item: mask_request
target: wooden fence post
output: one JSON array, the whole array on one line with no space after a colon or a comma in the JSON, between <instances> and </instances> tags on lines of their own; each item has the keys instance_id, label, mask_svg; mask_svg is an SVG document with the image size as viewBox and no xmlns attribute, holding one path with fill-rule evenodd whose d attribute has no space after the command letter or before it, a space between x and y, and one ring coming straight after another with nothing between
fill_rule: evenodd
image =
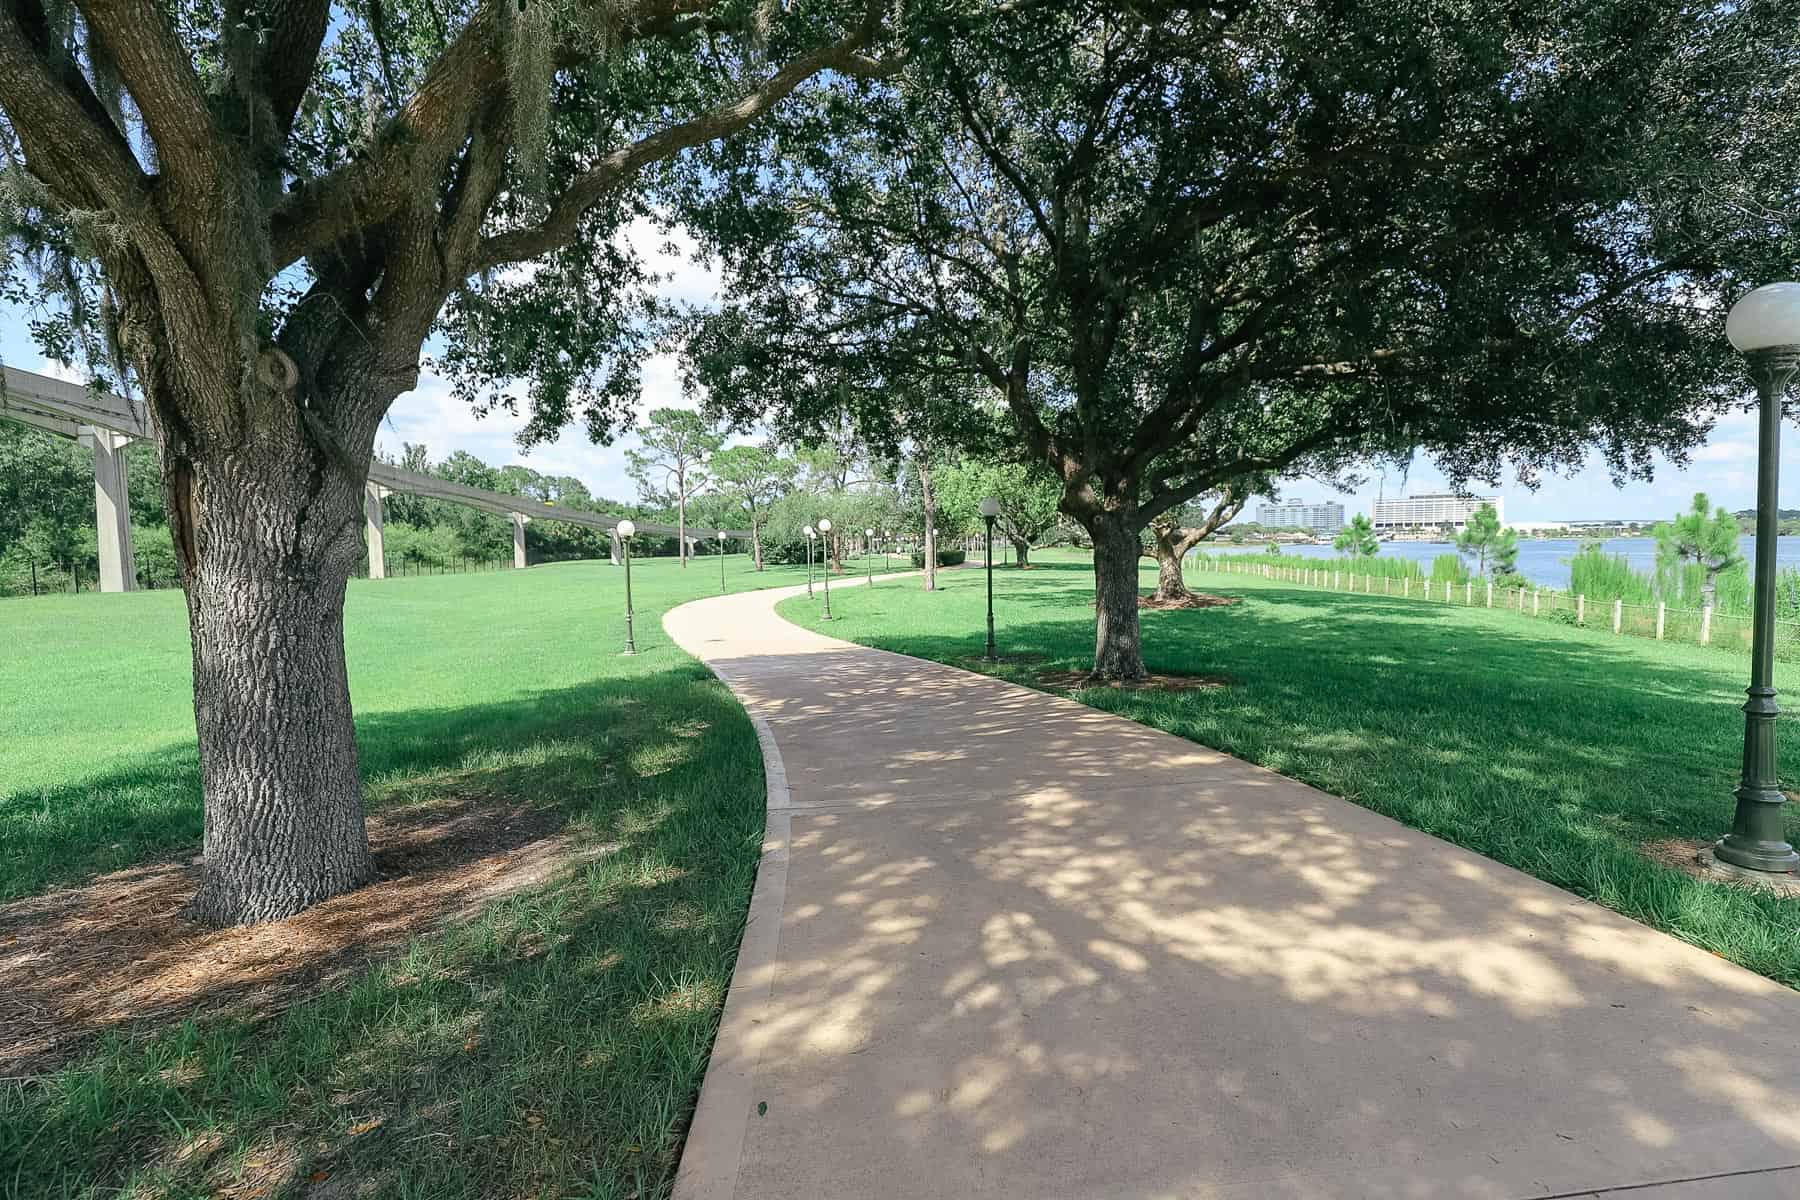
<instances>
[{"instance_id":1,"label":"wooden fence post","mask_svg":"<svg viewBox=\"0 0 1800 1200\"><path fill-rule=\"evenodd\" d=\"M1491 609L1493 606L1493 583L1490 577L1485 583L1485 607Z\"/></svg>"},{"instance_id":2,"label":"wooden fence post","mask_svg":"<svg viewBox=\"0 0 1800 1200\"><path fill-rule=\"evenodd\" d=\"M1622 599L1615 598L1612 617L1612 632L1616 635L1620 633L1622 628Z\"/></svg>"},{"instance_id":3,"label":"wooden fence post","mask_svg":"<svg viewBox=\"0 0 1800 1200\"><path fill-rule=\"evenodd\" d=\"M1465 606L1472 606L1472 591L1473 583L1472 579L1465 583Z\"/></svg>"},{"instance_id":4,"label":"wooden fence post","mask_svg":"<svg viewBox=\"0 0 1800 1200\"><path fill-rule=\"evenodd\" d=\"M1534 617L1539 615L1540 601L1540 589L1534 589L1532 593L1533 605L1533 613Z\"/></svg>"},{"instance_id":5,"label":"wooden fence post","mask_svg":"<svg viewBox=\"0 0 1800 1200\"><path fill-rule=\"evenodd\" d=\"M1585 594L1578 594L1577 601L1577 624L1581 625L1585 624Z\"/></svg>"},{"instance_id":6,"label":"wooden fence post","mask_svg":"<svg viewBox=\"0 0 1800 1200\"><path fill-rule=\"evenodd\" d=\"M1656 640L1663 640L1665 629L1666 602L1658 601L1655 634Z\"/></svg>"},{"instance_id":7,"label":"wooden fence post","mask_svg":"<svg viewBox=\"0 0 1800 1200\"><path fill-rule=\"evenodd\" d=\"M1713 607L1709 604L1703 607L1702 614L1700 636L1700 645L1706 645L1710 643L1710 634L1713 611Z\"/></svg>"}]
</instances>

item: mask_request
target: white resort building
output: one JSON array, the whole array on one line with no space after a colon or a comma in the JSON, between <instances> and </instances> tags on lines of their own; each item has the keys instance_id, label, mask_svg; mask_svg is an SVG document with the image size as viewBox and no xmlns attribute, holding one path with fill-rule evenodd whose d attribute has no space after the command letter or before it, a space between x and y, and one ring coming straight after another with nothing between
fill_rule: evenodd
<instances>
[{"instance_id":1,"label":"white resort building","mask_svg":"<svg viewBox=\"0 0 1800 1200\"><path fill-rule=\"evenodd\" d=\"M1282 528L1295 527L1311 529L1315 535L1327 536L1336 534L1345 525L1342 503L1332 502L1310 504L1303 502L1277 502L1258 505L1256 523L1266 528Z\"/></svg>"},{"instance_id":2,"label":"white resort building","mask_svg":"<svg viewBox=\"0 0 1800 1200\"><path fill-rule=\"evenodd\" d=\"M1483 504L1492 504L1504 526L1504 499L1502 495L1482 496L1462 495L1446 493L1422 493L1415 496L1376 500L1373 509L1373 524L1376 532L1400 532L1425 529L1460 530L1465 526L1469 517Z\"/></svg>"}]
</instances>

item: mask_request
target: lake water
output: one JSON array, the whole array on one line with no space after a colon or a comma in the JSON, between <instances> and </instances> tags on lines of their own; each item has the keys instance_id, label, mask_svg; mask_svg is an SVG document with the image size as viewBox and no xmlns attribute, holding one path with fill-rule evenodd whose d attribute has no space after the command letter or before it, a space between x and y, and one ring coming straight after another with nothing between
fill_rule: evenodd
<instances>
[{"instance_id":1,"label":"lake water","mask_svg":"<svg viewBox=\"0 0 1800 1200\"><path fill-rule=\"evenodd\" d=\"M1563 589L1570 584L1569 560L1590 540L1520 538L1518 566L1521 575L1541 586ZM1606 539L1600 543L1606 553L1624 555L1635 569L1646 574L1654 572L1656 541L1651 537ZM1386 557L1412 559L1428 566L1438 555L1456 552L1453 543L1398 541L1382 543L1381 554ZM1786 536L1777 538L1778 566L1800 568L1800 537ZM1310 559L1330 559L1337 556L1329 544L1282 546L1281 555ZM1227 543L1204 546L1208 552L1264 554L1263 546L1234 546ZM1754 537L1746 536L1739 540L1745 558L1753 560Z\"/></svg>"}]
</instances>

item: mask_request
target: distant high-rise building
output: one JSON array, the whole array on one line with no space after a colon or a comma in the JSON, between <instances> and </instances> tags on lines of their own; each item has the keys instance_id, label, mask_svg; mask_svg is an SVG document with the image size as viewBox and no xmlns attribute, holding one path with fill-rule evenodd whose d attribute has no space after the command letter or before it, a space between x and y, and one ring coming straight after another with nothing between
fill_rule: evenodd
<instances>
[{"instance_id":1,"label":"distant high-rise building","mask_svg":"<svg viewBox=\"0 0 1800 1200\"><path fill-rule=\"evenodd\" d=\"M1295 501L1260 504L1257 510L1257 523L1265 527L1282 528L1298 527L1311 529L1316 535L1334 535L1344 527L1344 510L1341 503L1331 502L1316 504Z\"/></svg>"},{"instance_id":2,"label":"distant high-rise building","mask_svg":"<svg viewBox=\"0 0 1800 1200\"><path fill-rule=\"evenodd\" d=\"M1492 505L1504 526L1504 500L1502 495L1482 496L1461 495L1445 492L1376 500L1373 510L1373 524L1376 532L1439 528L1449 530L1461 530L1469 518L1483 503Z\"/></svg>"}]
</instances>

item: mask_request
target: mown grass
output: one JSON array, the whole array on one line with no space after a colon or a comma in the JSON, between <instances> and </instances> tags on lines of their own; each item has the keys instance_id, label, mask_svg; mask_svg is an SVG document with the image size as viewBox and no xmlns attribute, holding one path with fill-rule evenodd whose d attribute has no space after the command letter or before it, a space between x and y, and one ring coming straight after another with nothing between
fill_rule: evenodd
<instances>
[{"instance_id":1,"label":"mown grass","mask_svg":"<svg viewBox=\"0 0 1800 1200\"><path fill-rule=\"evenodd\" d=\"M1791 986L1800 986L1800 902L1697 879L1644 858L1639 846L1660 839L1713 839L1729 829L1740 758L1746 662L1738 655L1529 620L1510 613L1327 591L1190 568L1189 585L1243 599L1232 607L1143 613L1144 656L1152 671L1225 675L1235 682L1224 689L1175 693L1079 689L1078 700L1255 761L1497 859L1688 940ZM1091 564L1063 555L1042 555L1038 569L995 571L997 618L1003 677L1031 686L1039 672L1091 666L1094 633ZM831 635L965 667L983 644L983 583L974 571L944 574L942 592L894 587L834 595ZM798 623L818 628L816 606L789 600L780 611ZM1800 746L1790 734L1783 747L1784 779L1800 778ZM1777 686L1800 696L1800 667L1778 663ZM1789 806L1789 839L1800 840L1800 821Z\"/></svg>"},{"instance_id":2,"label":"mown grass","mask_svg":"<svg viewBox=\"0 0 1800 1200\"><path fill-rule=\"evenodd\" d=\"M556 881L498 900L473 921L418 939L341 990L315 996L260 1024L226 1019L121 1033L49 1077L0 1082L0 1193L9 1196L666 1196L731 971L759 852L764 794L760 753L747 715L703 667L668 642L659 617L671 605L720 590L715 565L635 564L638 656L624 659L621 573L602 564L565 564L520 572L353 583L347 614L349 661L371 809L451 801L559 809L579 843L607 849ZM3 892L16 897L96 872L198 847L201 818L180 597L155 593L0 603L0 636L31 651L0 662ZM751 574L741 558L732 563L731 587L773 586L805 577L803 567Z\"/></svg>"}]
</instances>

